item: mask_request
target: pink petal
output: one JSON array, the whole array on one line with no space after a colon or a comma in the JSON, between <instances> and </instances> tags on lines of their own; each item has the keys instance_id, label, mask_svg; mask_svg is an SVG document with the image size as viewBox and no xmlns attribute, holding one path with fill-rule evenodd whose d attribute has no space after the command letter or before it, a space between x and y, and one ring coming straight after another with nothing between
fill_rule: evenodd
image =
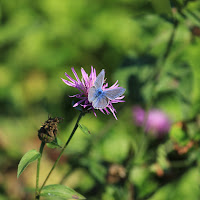
<instances>
[{"instance_id":1,"label":"pink petal","mask_svg":"<svg viewBox=\"0 0 200 200\"><path fill-rule=\"evenodd\" d=\"M117 97L116 99L122 99L126 96L119 96L121 97Z\"/></svg>"},{"instance_id":2,"label":"pink petal","mask_svg":"<svg viewBox=\"0 0 200 200\"><path fill-rule=\"evenodd\" d=\"M96 118L97 116L95 112L94 109L92 109L95 116Z\"/></svg>"},{"instance_id":3,"label":"pink petal","mask_svg":"<svg viewBox=\"0 0 200 200\"><path fill-rule=\"evenodd\" d=\"M85 81L86 83L88 80L88 75L82 67L81 69L82 77Z\"/></svg>"},{"instance_id":4,"label":"pink petal","mask_svg":"<svg viewBox=\"0 0 200 200\"><path fill-rule=\"evenodd\" d=\"M118 80L109 88L113 88L118 87L117 82L118 84Z\"/></svg>"},{"instance_id":5,"label":"pink petal","mask_svg":"<svg viewBox=\"0 0 200 200\"><path fill-rule=\"evenodd\" d=\"M71 78L65 71L65 76L74 83L77 82L72 78Z\"/></svg>"},{"instance_id":6,"label":"pink petal","mask_svg":"<svg viewBox=\"0 0 200 200\"><path fill-rule=\"evenodd\" d=\"M126 101L120 100L113 100L112 103L122 103Z\"/></svg>"},{"instance_id":7,"label":"pink petal","mask_svg":"<svg viewBox=\"0 0 200 200\"><path fill-rule=\"evenodd\" d=\"M74 75L78 82L79 84L81 82L75 70L74 71L74 67L71 68L71 69Z\"/></svg>"},{"instance_id":8,"label":"pink petal","mask_svg":"<svg viewBox=\"0 0 200 200\"><path fill-rule=\"evenodd\" d=\"M69 86L75 87L76 85L73 83L69 81L62 78L61 78L63 82Z\"/></svg>"},{"instance_id":9,"label":"pink petal","mask_svg":"<svg viewBox=\"0 0 200 200\"><path fill-rule=\"evenodd\" d=\"M77 107L78 105L84 101L84 99L83 99L79 101L73 105L73 107Z\"/></svg>"},{"instance_id":10,"label":"pink petal","mask_svg":"<svg viewBox=\"0 0 200 200\"><path fill-rule=\"evenodd\" d=\"M109 108L116 120L118 120L115 114L115 110L116 111L113 107L109 107Z\"/></svg>"},{"instance_id":11,"label":"pink petal","mask_svg":"<svg viewBox=\"0 0 200 200\"><path fill-rule=\"evenodd\" d=\"M104 109L99 109L104 115L106 113L102 110Z\"/></svg>"},{"instance_id":12,"label":"pink petal","mask_svg":"<svg viewBox=\"0 0 200 200\"><path fill-rule=\"evenodd\" d=\"M110 113L107 109L108 108L104 108L104 109L106 112L108 116Z\"/></svg>"},{"instance_id":13,"label":"pink petal","mask_svg":"<svg viewBox=\"0 0 200 200\"><path fill-rule=\"evenodd\" d=\"M94 69L92 65L91 67L91 72L90 77L91 79L95 81L96 80L96 72L95 67ZM95 79L95 80L94 80L94 79Z\"/></svg>"}]
</instances>

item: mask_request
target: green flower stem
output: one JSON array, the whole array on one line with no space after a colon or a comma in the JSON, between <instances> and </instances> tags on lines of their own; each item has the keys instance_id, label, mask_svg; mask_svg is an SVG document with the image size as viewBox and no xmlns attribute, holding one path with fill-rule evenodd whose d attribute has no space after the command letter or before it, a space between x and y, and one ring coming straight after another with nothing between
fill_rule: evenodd
<instances>
[{"instance_id":1,"label":"green flower stem","mask_svg":"<svg viewBox=\"0 0 200 200\"><path fill-rule=\"evenodd\" d=\"M85 114L81 112L72 131L71 134L66 143L62 149L58 157L50 171L45 180L39 191L39 197L41 192L41 191L45 185L51 174L59 161L63 153L71 140L78 127L79 122L82 117L82 116Z\"/></svg>"},{"instance_id":2,"label":"green flower stem","mask_svg":"<svg viewBox=\"0 0 200 200\"><path fill-rule=\"evenodd\" d=\"M39 179L40 165L40 163L43 151L45 144L43 141L41 143L39 153L40 151L40 157L38 158L37 167L36 182L36 188L35 195L35 199L39 199L40 198L38 194Z\"/></svg>"}]
</instances>

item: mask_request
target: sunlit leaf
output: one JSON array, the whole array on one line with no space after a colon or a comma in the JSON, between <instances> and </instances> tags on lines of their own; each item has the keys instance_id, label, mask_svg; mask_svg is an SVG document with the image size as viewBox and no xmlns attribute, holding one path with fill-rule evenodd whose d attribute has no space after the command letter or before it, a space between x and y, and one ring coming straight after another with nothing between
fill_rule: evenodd
<instances>
[{"instance_id":1,"label":"sunlit leaf","mask_svg":"<svg viewBox=\"0 0 200 200\"><path fill-rule=\"evenodd\" d=\"M50 143L45 144L50 148L54 149L55 148L62 148L62 143L60 139L58 138L55 139L55 140Z\"/></svg>"},{"instance_id":2,"label":"sunlit leaf","mask_svg":"<svg viewBox=\"0 0 200 200\"><path fill-rule=\"evenodd\" d=\"M87 127L79 123L78 125L82 132L86 134L91 134Z\"/></svg>"},{"instance_id":3,"label":"sunlit leaf","mask_svg":"<svg viewBox=\"0 0 200 200\"><path fill-rule=\"evenodd\" d=\"M154 102L154 103L156 106L158 108L166 112L169 116L172 121L177 121L182 120L187 117L183 112L183 103L177 94L178 93L172 92L163 92L165 93L161 93L158 95L157 96Z\"/></svg>"},{"instance_id":4,"label":"sunlit leaf","mask_svg":"<svg viewBox=\"0 0 200 200\"><path fill-rule=\"evenodd\" d=\"M91 161L89 162L90 166L88 166L92 175L100 182L103 183L105 182L106 171L107 173L105 166L104 166L99 163L94 161Z\"/></svg>"},{"instance_id":5,"label":"sunlit leaf","mask_svg":"<svg viewBox=\"0 0 200 200\"><path fill-rule=\"evenodd\" d=\"M187 135L183 129L182 131L182 128L178 123L174 125L171 127L170 133L170 137L173 141L178 143L178 144L183 146L187 144L188 140Z\"/></svg>"},{"instance_id":6,"label":"sunlit leaf","mask_svg":"<svg viewBox=\"0 0 200 200\"><path fill-rule=\"evenodd\" d=\"M170 184L166 184L166 185L162 187L158 190L156 192L149 200L172 200L170 199L183 200L190 199L195 200L199 200L199 194L200 196L198 184L199 183L198 176L199 178L199 173L197 168L192 168L194 169L190 169L188 172L183 174L183 175L179 181L175 181Z\"/></svg>"},{"instance_id":7,"label":"sunlit leaf","mask_svg":"<svg viewBox=\"0 0 200 200\"><path fill-rule=\"evenodd\" d=\"M100 146L101 152L101 153L106 161L113 162L122 162L126 157L128 153L129 149L129 141L125 132L125 130L123 130L123 127L117 126L115 126L113 130L108 133L107 134ZM123 138L122 136L119 132L123 133Z\"/></svg>"},{"instance_id":8,"label":"sunlit leaf","mask_svg":"<svg viewBox=\"0 0 200 200\"><path fill-rule=\"evenodd\" d=\"M165 145L160 145L157 149L157 162L160 166L162 169L168 169L169 167L169 163L167 159L167 152L165 148Z\"/></svg>"},{"instance_id":9,"label":"sunlit leaf","mask_svg":"<svg viewBox=\"0 0 200 200\"><path fill-rule=\"evenodd\" d=\"M19 166L18 164L17 178L18 178L28 165L32 162L36 160L40 157L40 153L38 151L34 150L31 150L29 151L24 155L20 161Z\"/></svg>"},{"instance_id":10,"label":"sunlit leaf","mask_svg":"<svg viewBox=\"0 0 200 200\"><path fill-rule=\"evenodd\" d=\"M57 198L58 197L63 198L67 200L70 199L68 200L79 199L86 199L86 198L72 189L66 186L57 184L52 184L54 185L49 185L44 187L41 192L41 196L53 198Z\"/></svg>"},{"instance_id":11,"label":"sunlit leaf","mask_svg":"<svg viewBox=\"0 0 200 200\"><path fill-rule=\"evenodd\" d=\"M168 0L152 0L151 3L152 1L152 5L156 12L160 14L171 14L171 8L170 1Z\"/></svg>"},{"instance_id":12,"label":"sunlit leaf","mask_svg":"<svg viewBox=\"0 0 200 200\"><path fill-rule=\"evenodd\" d=\"M130 172L130 174L129 178L131 182L132 182L139 192L138 194L140 198L144 198L147 194L152 192L156 190L157 186L157 184L153 179L151 176L151 174L148 168L139 166L135 166Z\"/></svg>"}]
</instances>

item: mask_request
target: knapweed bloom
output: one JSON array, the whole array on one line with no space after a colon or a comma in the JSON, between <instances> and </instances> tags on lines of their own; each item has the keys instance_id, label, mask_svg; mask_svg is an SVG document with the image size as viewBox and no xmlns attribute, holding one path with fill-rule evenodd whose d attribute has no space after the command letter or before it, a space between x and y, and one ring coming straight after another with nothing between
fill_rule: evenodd
<instances>
[{"instance_id":1,"label":"knapweed bloom","mask_svg":"<svg viewBox=\"0 0 200 200\"><path fill-rule=\"evenodd\" d=\"M162 111L158 109L152 109L148 111L150 112L146 112L140 107L134 107L133 110L133 115L135 123L138 126L144 127L145 132L149 133L157 137L161 137L165 135L164 134L168 133L171 127L171 122L167 115Z\"/></svg>"},{"instance_id":2,"label":"knapweed bloom","mask_svg":"<svg viewBox=\"0 0 200 200\"><path fill-rule=\"evenodd\" d=\"M87 74L83 68L81 68L82 77L80 80L74 68L71 68L73 73L75 77L75 79L71 78L66 72L65 75L68 79L69 80L62 79L64 83L79 90L79 93L69 97L75 97L81 100L78 101L78 102L73 105L73 107L82 106L84 109L88 110L92 110L95 116L96 116L95 109L101 110L100 111L105 114L109 114L112 113L115 118L116 119L117 119L116 114L116 110L113 106L114 103L125 102L121 99L125 98L122 96L125 91L125 89L121 87L120 88L117 80L112 86L108 88L108 83L105 83L105 72L103 69L101 72L97 77L96 75L96 71L92 66L90 75Z\"/></svg>"}]
</instances>

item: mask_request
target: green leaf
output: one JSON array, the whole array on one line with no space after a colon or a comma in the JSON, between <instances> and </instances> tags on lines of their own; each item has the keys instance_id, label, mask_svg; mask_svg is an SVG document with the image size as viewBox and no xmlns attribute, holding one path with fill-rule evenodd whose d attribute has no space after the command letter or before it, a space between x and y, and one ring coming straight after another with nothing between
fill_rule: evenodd
<instances>
[{"instance_id":1,"label":"green leaf","mask_svg":"<svg viewBox=\"0 0 200 200\"><path fill-rule=\"evenodd\" d=\"M66 199L66 200L70 199L68 200L77 199L86 199L86 198L72 189L66 186L57 184L52 184L54 185L49 185L44 187L41 192L41 196L52 198L57 198L57 197Z\"/></svg>"},{"instance_id":2,"label":"green leaf","mask_svg":"<svg viewBox=\"0 0 200 200\"><path fill-rule=\"evenodd\" d=\"M83 133L87 134L91 134L87 127L81 124L78 124L79 127Z\"/></svg>"},{"instance_id":3,"label":"green leaf","mask_svg":"<svg viewBox=\"0 0 200 200\"><path fill-rule=\"evenodd\" d=\"M50 143L46 143L46 145L50 148L54 149L55 148L62 148L62 143L60 139L58 138L55 139L55 140Z\"/></svg>"},{"instance_id":4,"label":"green leaf","mask_svg":"<svg viewBox=\"0 0 200 200\"><path fill-rule=\"evenodd\" d=\"M154 101L154 105L158 108L166 112L169 116L172 121L179 121L184 119L189 116L187 114L187 116L183 114L183 103L179 97L176 92L164 92L159 94Z\"/></svg>"},{"instance_id":5,"label":"green leaf","mask_svg":"<svg viewBox=\"0 0 200 200\"><path fill-rule=\"evenodd\" d=\"M132 183L134 183L134 185L136 188L138 192L138 198L141 199L142 199L150 193L151 193L156 190L158 186L156 182L153 179L151 175L151 173L147 167L137 166L136 166L132 169L131 169L129 178Z\"/></svg>"},{"instance_id":6,"label":"green leaf","mask_svg":"<svg viewBox=\"0 0 200 200\"><path fill-rule=\"evenodd\" d=\"M199 200L199 194L200 196L199 187L199 181L198 176L199 178L199 172L197 168L193 168L184 173L180 179L165 185L158 190L156 192L152 197L147 200L170 200L174 199L179 200L187 200L185 199Z\"/></svg>"},{"instance_id":7,"label":"green leaf","mask_svg":"<svg viewBox=\"0 0 200 200\"><path fill-rule=\"evenodd\" d=\"M18 164L17 178L18 178L28 165L32 162L36 160L40 157L40 153L38 151L34 150L31 150L29 151L24 155L20 161L19 166Z\"/></svg>"},{"instance_id":8,"label":"green leaf","mask_svg":"<svg viewBox=\"0 0 200 200\"><path fill-rule=\"evenodd\" d=\"M167 153L166 148L164 144L160 145L159 146L157 149L157 162L160 166L161 168L166 170L167 169L169 168L169 163L167 159Z\"/></svg>"},{"instance_id":9,"label":"green leaf","mask_svg":"<svg viewBox=\"0 0 200 200\"><path fill-rule=\"evenodd\" d=\"M115 162L119 163L125 160L127 157L129 150L129 138L126 133L123 126L117 125L113 128L114 129L109 131L99 147L101 152L101 154L106 161L111 162Z\"/></svg>"},{"instance_id":10,"label":"green leaf","mask_svg":"<svg viewBox=\"0 0 200 200\"><path fill-rule=\"evenodd\" d=\"M100 182L103 183L105 182L106 172L107 174L107 169L103 165L96 161L91 161L89 162L90 166L88 166L91 174Z\"/></svg>"},{"instance_id":11,"label":"green leaf","mask_svg":"<svg viewBox=\"0 0 200 200\"><path fill-rule=\"evenodd\" d=\"M155 11L159 14L171 14L171 8L170 1L168 0L152 0L151 3L152 1L152 5Z\"/></svg>"},{"instance_id":12,"label":"green leaf","mask_svg":"<svg viewBox=\"0 0 200 200\"><path fill-rule=\"evenodd\" d=\"M172 126L170 131L170 135L169 133L171 139L176 142L180 145L183 146L187 144L189 140L189 138L188 138L186 133L185 133L183 129L182 131L182 126L181 128L178 124L176 124Z\"/></svg>"}]
</instances>

